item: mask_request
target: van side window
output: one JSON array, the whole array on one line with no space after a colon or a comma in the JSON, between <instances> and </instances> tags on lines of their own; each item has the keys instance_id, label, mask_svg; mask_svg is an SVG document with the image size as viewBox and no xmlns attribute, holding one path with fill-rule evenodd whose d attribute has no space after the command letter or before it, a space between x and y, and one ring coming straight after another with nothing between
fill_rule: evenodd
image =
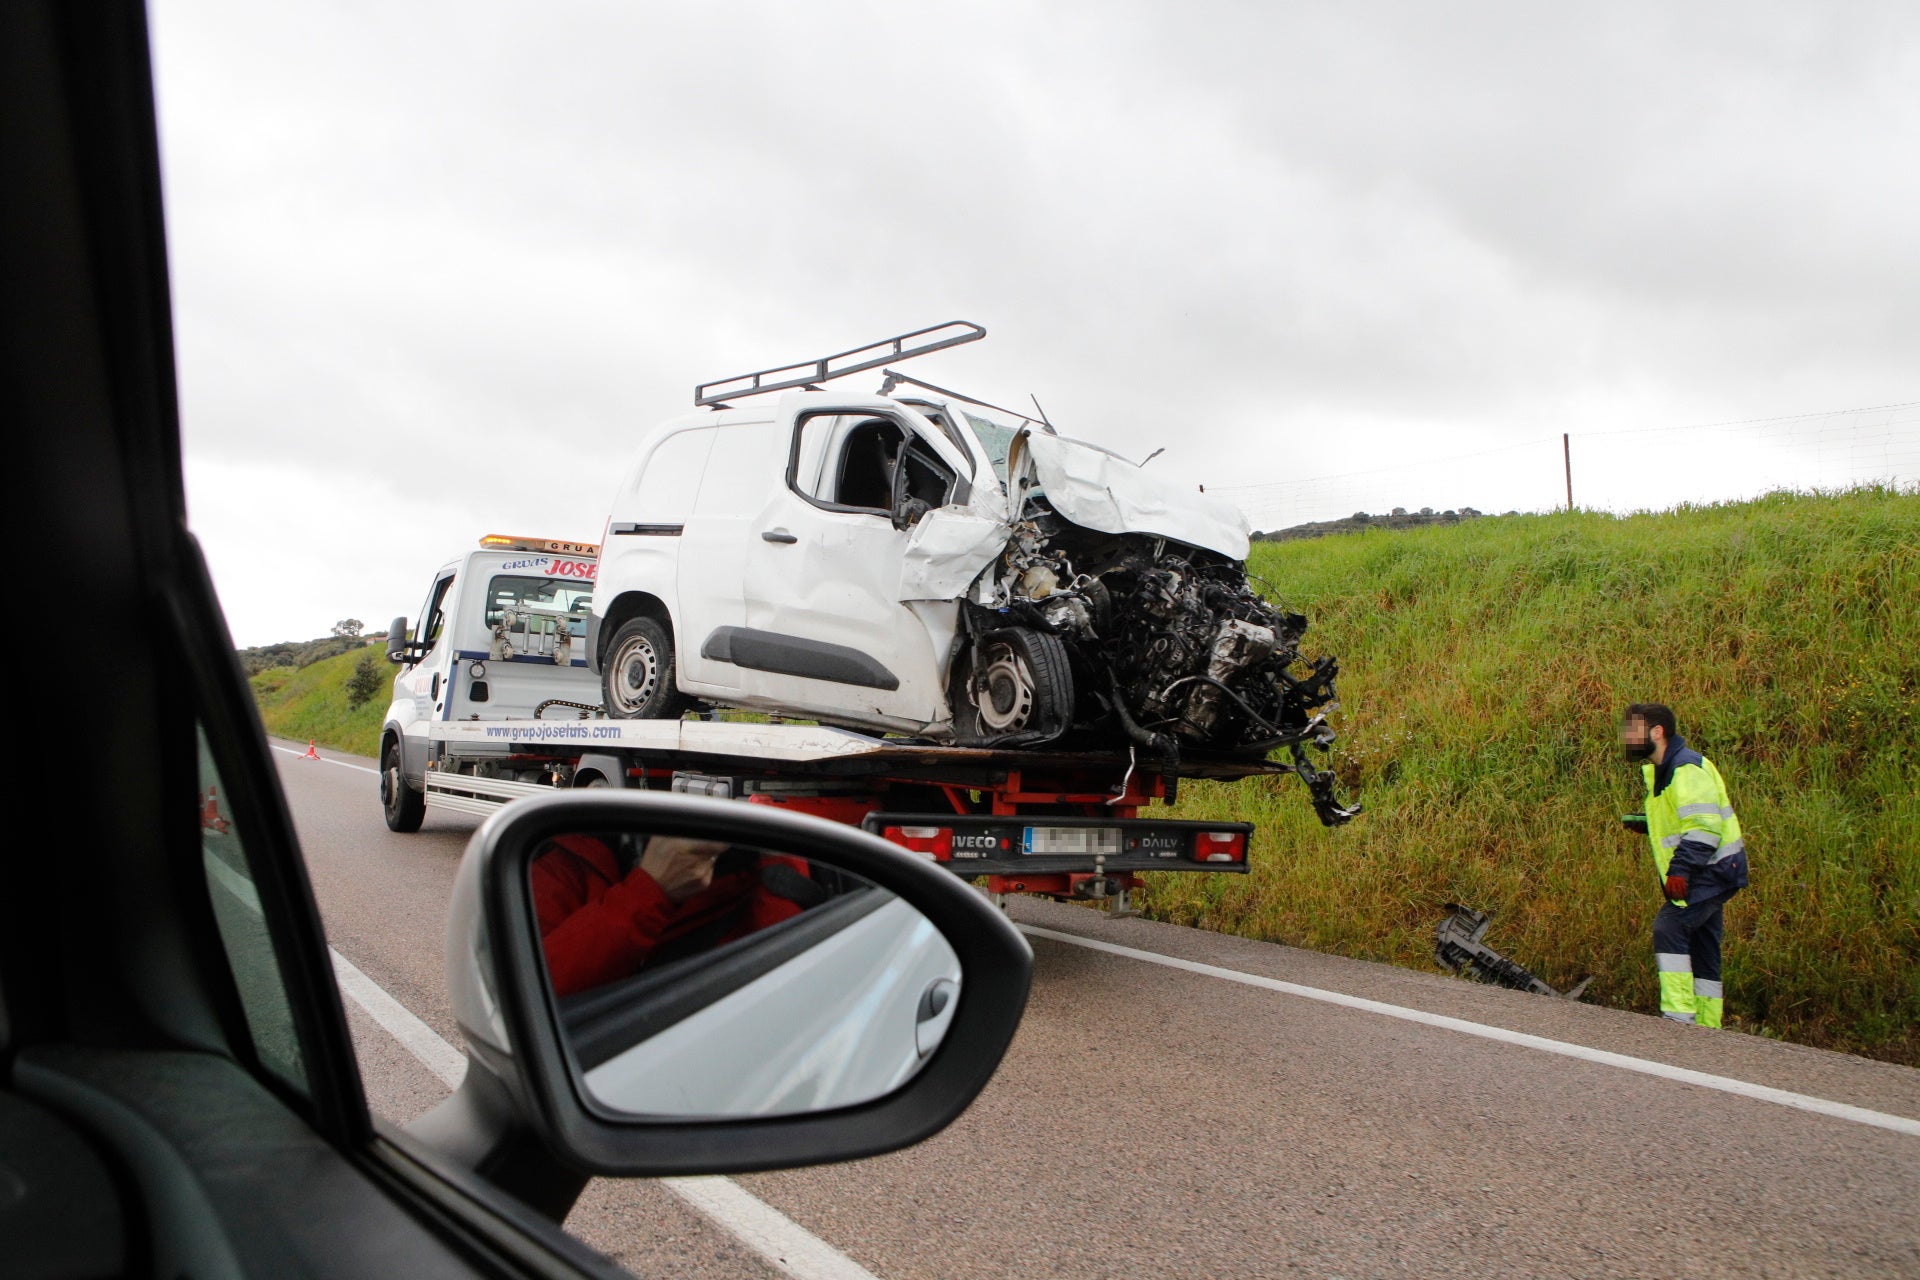
<instances>
[{"instance_id":1,"label":"van side window","mask_svg":"<svg viewBox=\"0 0 1920 1280\"><path fill-rule=\"evenodd\" d=\"M919 498L929 506L943 505L955 481L950 468L923 445L915 443L903 427L885 416L822 413L802 417L797 426L789 481L795 491L820 505L838 509L890 515L893 478L904 447L907 457L908 496Z\"/></svg>"}]
</instances>

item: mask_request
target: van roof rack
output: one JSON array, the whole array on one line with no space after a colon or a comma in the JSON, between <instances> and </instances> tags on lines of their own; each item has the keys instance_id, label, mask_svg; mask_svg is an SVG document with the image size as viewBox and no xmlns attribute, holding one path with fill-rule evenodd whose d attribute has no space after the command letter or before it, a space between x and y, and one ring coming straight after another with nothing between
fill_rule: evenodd
<instances>
[{"instance_id":1,"label":"van roof rack","mask_svg":"<svg viewBox=\"0 0 1920 1280\"><path fill-rule=\"evenodd\" d=\"M695 387L695 404L700 407L725 408L728 400L790 389L818 389L818 383L877 368L893 361L915 357L984 338L987 330L975 323L956 320L888 338L806 362L799 362L699 384Z\"/></svg>"}]
</instances>

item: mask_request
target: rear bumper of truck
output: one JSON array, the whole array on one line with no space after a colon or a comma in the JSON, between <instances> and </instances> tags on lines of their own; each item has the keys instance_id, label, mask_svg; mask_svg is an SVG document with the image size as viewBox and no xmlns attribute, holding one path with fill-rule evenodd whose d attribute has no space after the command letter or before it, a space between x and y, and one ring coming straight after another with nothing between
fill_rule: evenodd
<instances>
[{"instance_id":1,"label":"rear bumper of truck","mask_svg":"<svg viewBox=\"0 0 1920 1280\"><path fill-rule=\"evenodd\" d=\"M1131 818L875 813L864 818L862 828L942 864L960 876L1049 877L1094 873L1111 875L1155 871L1177 871L1246 874L1252 824Z\"/></svg>"}]
</instances>

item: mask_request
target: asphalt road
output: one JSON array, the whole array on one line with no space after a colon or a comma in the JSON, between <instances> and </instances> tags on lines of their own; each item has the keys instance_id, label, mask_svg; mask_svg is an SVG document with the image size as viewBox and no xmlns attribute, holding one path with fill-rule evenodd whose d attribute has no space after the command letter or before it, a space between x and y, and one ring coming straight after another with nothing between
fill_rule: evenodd
<instances>
[{"instance_id":1,"label":"asphalt road","mask_svg":"<svg viewBox=\"0 0 1920 1280\"><path fill-rule=\"evenodd\" d=\"M739 1184L884 1280L925 1277L1560 1276L1920 1276L1920 1136L1038 937L1033 997L1021 1030L995 1081L954 1127L914 1149L859 1163L738 1178ZM1015 901L1015 921L1167 956L1920 1119L1920 1071L1376 965L1038 902ZM447 893L474 820L433 815L418 835L394 836L382 824L370 762L334 754L323 765L277 753L332 946L447 1040L460 1042L446 1003L442 956ZM595 1182L567 1226L642 1276L769 1276L769 1266L658 1183ZM369 1095L376 1112L404 1122L444 1097L445 1085L349 1002Z\"/></svg>"}]
</instances>

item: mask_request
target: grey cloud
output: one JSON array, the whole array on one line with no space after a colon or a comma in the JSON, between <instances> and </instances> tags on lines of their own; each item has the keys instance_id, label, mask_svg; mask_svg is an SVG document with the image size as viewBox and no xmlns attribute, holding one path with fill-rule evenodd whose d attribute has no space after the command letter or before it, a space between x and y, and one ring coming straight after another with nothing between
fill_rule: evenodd
<instances>
[{"instance_id":1,"label":"grey cloud","mask_svg":"<svg viewBox=\"0 0 1920 1280\"><path fill-rule=\"evenodd\" d=\"M188 447L205 456L286 461L325 485L428 458L480 515L528 501L527 438L600 458L687 404L692 382L963 314L989 325L992 340L927 362L926 376L1013 401L1037 391L1053 416L1135 455L1168 443L1166 466L1197 479L1347 471L1385 453L1479 446L1549 429L1739 417L1908 398L1920 332L1920 268L1910 231L1920 210L1920 21L1908 7L1158 4L1011 5L368 6L297 11L218 0L160 0L155 17Z\"/></svg>"}]
</instances>

